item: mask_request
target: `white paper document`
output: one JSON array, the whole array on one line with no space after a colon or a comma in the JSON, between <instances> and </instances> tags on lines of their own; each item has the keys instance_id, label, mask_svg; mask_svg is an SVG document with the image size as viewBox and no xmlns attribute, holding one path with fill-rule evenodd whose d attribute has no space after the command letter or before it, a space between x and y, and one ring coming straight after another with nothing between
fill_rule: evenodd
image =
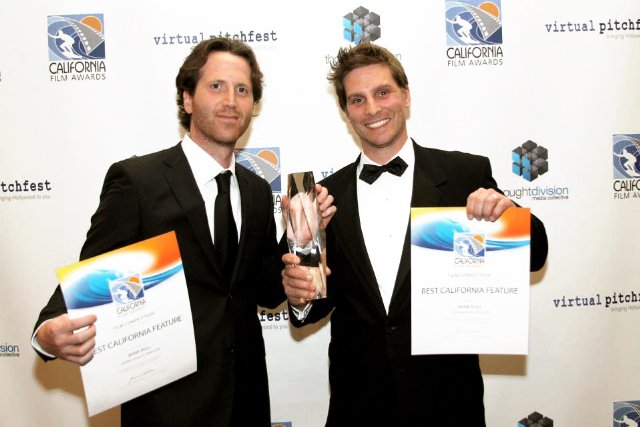
<instances>
[{"instance_id":1,"label":"white paper document","mask_svg":"<svg viewBox=\"0 0 640 427\"><path fill-rule=\"evenodd\" d=\"M465 208L411 208L411 340L412 354L506 354L523 355L528 353L530 262L530 210L525 208L509 208L496 222L467 220Z\"/></svg>"},{"instance_id":2,"label":"white paper document","mask_svg":"<svg viewBox=\"0 0 640 427\"><path fill-rule=\"evenodd\" d=\"M96 342L93 359L81 369L88 410L90 416L111 408L194 372L197 368L194 332L187 287L175 233L171 232L59 269L57 273L70 317L76 318L91 314L96 314Z\"/></svg>"}]
</instances>

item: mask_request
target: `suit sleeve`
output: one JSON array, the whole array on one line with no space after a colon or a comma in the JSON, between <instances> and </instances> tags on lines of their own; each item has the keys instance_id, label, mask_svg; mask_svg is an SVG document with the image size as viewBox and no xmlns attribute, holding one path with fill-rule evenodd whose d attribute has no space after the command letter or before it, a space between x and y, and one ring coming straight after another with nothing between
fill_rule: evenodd
<instances>
[{"instance_id":1,"label":"suit sleeve","mask_svg":"<svg viewBox=\"0 0 640 427\"><path fill-rule=\"evenodd\" d=\"M138 234L140 220L138 210L138 199L133 185L124 165L120 162L111 166L105 178L100 198L99 206L91 220L91 225L80 255L80 261L131 243L136 241ZM41 311L33 332L46 320L54 318L67 312L60 286L58 284L46 306Z\"/></svg>"},{"instance_id":2,"label":"suit sleeve","mask_svg":"<svg viewBox=\"0 0 640 427\"><path fill-rule=\"evenodd\" d=\"M261 286L258 287L258 304L263 307L270 308L275 308L285 301L286 297L282 283L281 272L283 265L280 257L287 251L286 238L283 236L279 243L276 238L276 226L273 213L273 198L270 186L265 182L265 191L263 194L266 200L264 205L270 207L266 212L268 216L267 222L268 222L263 251L264 255L263 264L264 280Z\"/></svg>"}]
</instances>

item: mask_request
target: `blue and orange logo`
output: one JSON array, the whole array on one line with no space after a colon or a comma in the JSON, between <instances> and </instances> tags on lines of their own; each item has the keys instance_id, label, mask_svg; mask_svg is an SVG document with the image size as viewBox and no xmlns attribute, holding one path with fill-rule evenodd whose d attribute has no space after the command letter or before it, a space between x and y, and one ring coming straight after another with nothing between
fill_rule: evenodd
<instances>
[{"instance_id":1,"label":"blue and orange logo","mask_svg":"<svg viewBox=\"0 0 640 427\"><path fill-rule=\"evenodd\" d=\"M614 171L613 175L613 179L621 179L640 178L640 134L618 134L613 136L613 145L612 150Z\"/></svg>"},{"instance_id":2,"label":"blue and orange logo","mask_svg":"<svg viewBox=\"0 0 640 427\"><path fill-rule=\"evenodd\" d=\"M84 15L60 15L48 16L48 26L47 24L49 61L72 61L105 59L104 19L102 14L86 14Z\"/></svg>"},{"instance_id":3,"label":"blue and orange logo","mask_svg":"<svg viewBox=\"0 0 640 427\"><path fill-rule=\"evenodd\" d=\"M269 147L267 148L246 148L235 151L236 162L248 169L267 181L270 185L273 193L277 193L281 192L281 180L280 157L279 147Z\"/></svg>"},{"instance_id":4,"label":"blue and orange logo","mask_svg":"<svg viewBox=\"0 0 640 427\"><path fill-rule=\"evenodd\" d=\"M471 0L465 1L445 1L446 9L445 15L447 32L447 46L460 46L493 45L502 44L502 30L501 7L500 0L489 1Z\"/></svg>"},{"instance_id":5,"label":"blue and orange logo","mask_svg":"<svg viewBox=\"0 0 640 427\"><path fill-rule=\"evenodd\" d=\"M636 426L640 425L640 401L627 401L623 402L613 402L613 427L619 427Z\"/></svg>"}]
</instances>

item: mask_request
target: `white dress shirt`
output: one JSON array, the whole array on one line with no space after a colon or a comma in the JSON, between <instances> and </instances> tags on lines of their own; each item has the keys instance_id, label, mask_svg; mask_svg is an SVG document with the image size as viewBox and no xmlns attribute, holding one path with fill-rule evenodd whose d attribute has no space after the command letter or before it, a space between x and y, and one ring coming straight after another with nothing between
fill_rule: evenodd
<instances>
[{"instance_id":1,"label":"white dress shirt","mask_svg":"<svg viewBox=\"0 0 640 427\"><path fill-rule=\"evenodd\" d=\"M357 178L357 200L362 232L368 255L376 277L385 308L388 312L394 288L410 217L410 212L413 183L413 174L415 162L415 157L412 141L408 139L398 154L408 165L402 176L398 177L390 173L385 172L371 185ZM362 153L356 173L358 177L365 163L378 165Z\"/></svg>"},{"instance_id":2,"label":"white dress shirt","mask_svg":"<svg viewBox=\"0 0 640 427\"><path fill-rule=\"evenodd\" d=\"M182 141L182 147L190 167L195 178L196 183L205 203L205 208L211 233L212 240L214 235L214 213L215 199L218 193L217 184L215 179L217 175L225 169L205 151L201 148L186 134ZM230 196L233 214L239 238L242 223L240 195L238 181L235 172L235 154L233 154L230 167L228 169L232 174L230 182Z\"/></svg>"}]
</instances>

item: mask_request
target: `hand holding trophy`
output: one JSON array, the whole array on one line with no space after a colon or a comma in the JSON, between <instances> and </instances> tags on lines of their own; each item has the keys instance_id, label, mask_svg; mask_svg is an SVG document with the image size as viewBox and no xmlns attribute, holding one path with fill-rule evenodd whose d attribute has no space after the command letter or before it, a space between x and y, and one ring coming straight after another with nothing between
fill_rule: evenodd
<instances>
[{"instance_id":1,"label":"hand holding trophy","mask_svg":"<svg viewBox=\"0 0 640 427\"><path fill-rule=\"evenodd\" d=\"M288 206L283 209L283 213L286 229L289 251L300 258L300 266L308 269L313 278L316 291L315 299L326 298L326 235L316 197L314 177L312 171L288 174Z\"/></svg>"}]
</instances>

